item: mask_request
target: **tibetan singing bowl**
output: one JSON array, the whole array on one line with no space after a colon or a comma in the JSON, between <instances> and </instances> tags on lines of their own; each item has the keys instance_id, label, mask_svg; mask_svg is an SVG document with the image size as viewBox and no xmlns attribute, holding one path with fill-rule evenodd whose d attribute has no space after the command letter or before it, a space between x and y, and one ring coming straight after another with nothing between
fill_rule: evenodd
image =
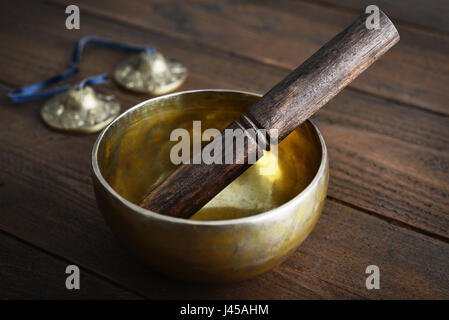
<instances>
[{"instance_id":1,"label":"tibetan singing bowl","mask_svg":"<svg viewBox=\"0 0 449 320\"><path fill-rule=\"evenodd\" d=\"M323 208L328 184L328 156L323 138L317 128L309 121L305 122L279 144L277 163L275 156L269 152L189 219L182 219L159 214L140 207L135 203L172 173L176 167L170 160L170 150L179 141L170 141L170 134L174 129L183 128L192 133L193 120L201 120L202 131L212 127L221 130L261 97L256 94L235 91L213 90L202 90L177 93L148 100L126 111L112 122L99 136L93 148L92 160L94 188L99 207L115 234L134 252L159 271L185 280L207 282L222 282L240 280L252 277L268 270L279 264L303 242L313 229Z\"/></svg>"}]
</instances>

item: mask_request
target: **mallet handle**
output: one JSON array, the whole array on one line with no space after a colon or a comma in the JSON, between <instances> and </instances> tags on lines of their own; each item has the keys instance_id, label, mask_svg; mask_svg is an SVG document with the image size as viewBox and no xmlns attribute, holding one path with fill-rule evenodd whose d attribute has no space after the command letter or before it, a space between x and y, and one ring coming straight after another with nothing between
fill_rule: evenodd
<instances>
[{"instance_id":1,"label":"mallet handle","mask_svg":"<svg viewBox=\"0 0 449 320\"><path fill-rule=\"evenodd\" d=\"M277 129L279 142L318 110L396 43L399 39L399 35L393 24L384 13L380 11L379 29L368 29L366 25L367 14L363 14L347 28L327 43L306 61L275 86L253 105L249 109L246 115L242 115L240 123L234 122L229 125L229 129L243 128L270 129ZM236 158L233 164L185 164L179 167L175 172L152 191L139 203L142 207L159 213L177 217L188 218L202 207L250 166L246 161L249 155L259 149L257 139L247 139L245 145L245 151ZM223 160L227 152L232 152L235 146L225 144L223 132L209 144L220 143L224 147Z\"/></svg>"}]
</instances>

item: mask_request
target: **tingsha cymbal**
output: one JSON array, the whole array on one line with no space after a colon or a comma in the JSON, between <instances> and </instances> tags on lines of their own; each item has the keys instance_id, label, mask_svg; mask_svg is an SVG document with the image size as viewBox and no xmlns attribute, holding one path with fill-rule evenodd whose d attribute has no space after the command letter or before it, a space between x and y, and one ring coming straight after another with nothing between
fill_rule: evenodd
<instances>
[{"instance_id":1,"label":"tingsha cymbal","mask_svg":"<svg viewBox=\"0 0 449 320\"><path fill-rule=\"evenodd\" d=\"M141 93L149 93L153 95L161 95L172 91L181 86L187 76L187 68L180 62L172 58L165 56L159 52L155 51L154 53L143 52L119 64L115 70L114 75L115 80L122 86L129 90Z\"/></svg>"},{"instance_id":2,"label":"tingsha cymbal","mask_svg":"<svg viewBox=\"0 0 449 320\"><path fill-rule=\"evenodd\" d=\"M53 129L72 132L87 133L98 132L111 122L119 113L120 109L120 105L117 99L113 96L96 92L92 87L87 86L81 89L74 87L63 93L56 95L46 102L41 110L41 115L44 121Z\"/></svg>"}]
</instances>

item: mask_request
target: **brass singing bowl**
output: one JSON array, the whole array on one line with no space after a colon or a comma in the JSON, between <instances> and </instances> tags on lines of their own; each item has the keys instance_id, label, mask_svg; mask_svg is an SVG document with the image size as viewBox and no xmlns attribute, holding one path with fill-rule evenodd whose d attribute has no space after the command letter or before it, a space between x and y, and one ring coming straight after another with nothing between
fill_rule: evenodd
<instances>
[{"instance_id":1,"label":"brass singing bowl","mask_svg":"<svg viewBox=\"0 0 449 320\"><path fill-rule=\"evenodd\" d=\"M190 219L175 218L159 214L139 207L136 203L149 191L164 180L177 167L170 162L170 149L179 141L170 141L170 134L174 128L183 128L192 133L192 120L201 120L202 131L208 128L223 129L260 98L260 95L245 92L221 90L200 90L177 93L148 100L139 104L120 115L100 134L93 148L92 159L94 189L99 208L114 232L127 246L156 270L185 280L207 282L223 282L241 280L261 274L279 264L303 242L315 226L324 205L328 183L328 157L323 137L311 121L307 121L293 132L278 145L278 162L272 154L267 154L226 188Z\"/></svg>"}]
</instances>

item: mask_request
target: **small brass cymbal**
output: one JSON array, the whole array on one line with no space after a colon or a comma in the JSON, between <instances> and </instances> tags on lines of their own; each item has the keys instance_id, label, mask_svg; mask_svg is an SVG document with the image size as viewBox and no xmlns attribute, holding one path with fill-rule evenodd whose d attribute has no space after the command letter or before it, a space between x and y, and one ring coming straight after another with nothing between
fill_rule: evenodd
<instances>
[{"instance_id":1,"label":"small brass cymbal","mask_svg":"<svg viewBox=\"0 0 449 320\"><path fill-rule=\"evenodd\" d=\"M99 131L109 124L120 112L120 105L118 101L114 96L96 92L92 87L88 86L81 89L74 87L63 93L56 95L46 102L41 110L41 115L46 124L54 129L63 131L85 133L91 133Z\"/></svg>"},{"instance_id":2,"label":"small brass cymbal","mask_svg":"<svg viewBox=\"0 0 449 320\"><path fill-rule=\"evenodd\" d=\"M119 64L115 70L114 77L118 84L129 90L141 93L149 93L153 95L161 95L172 91L181 86L187 76L187 68L180 62L172 58L164 56L161 52L156 51L152 53L143 52Z\"/></svg>"}]
</instances>

